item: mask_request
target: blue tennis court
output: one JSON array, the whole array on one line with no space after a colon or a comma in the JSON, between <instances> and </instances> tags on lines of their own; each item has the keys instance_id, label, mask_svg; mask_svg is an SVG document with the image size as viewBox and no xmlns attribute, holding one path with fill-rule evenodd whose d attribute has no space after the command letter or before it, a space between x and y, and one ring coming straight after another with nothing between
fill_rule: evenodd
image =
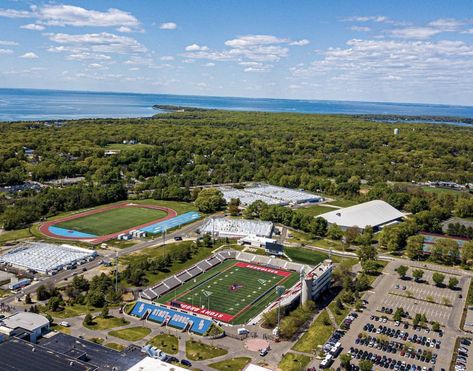
<instances>
[{"instance_id":1,"label":"blue tennis court","mask_svg":"<svg viewBox=\"0 0 473 371\"><path fill-rule=\"evenodd\" d=\"M140 229L140 230L151 234L158 234L163 232L189 223L198 220L200 217L200 213L196 212L188 212L170 219L164 221L158 222L149 226Z\"/></svg>"}]
</instances>

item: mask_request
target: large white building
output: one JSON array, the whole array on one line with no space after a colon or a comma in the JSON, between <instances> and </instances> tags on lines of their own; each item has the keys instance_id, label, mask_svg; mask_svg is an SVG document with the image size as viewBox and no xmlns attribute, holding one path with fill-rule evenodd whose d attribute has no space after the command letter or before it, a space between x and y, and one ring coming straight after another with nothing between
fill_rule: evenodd
<instances>
[{"instance_id":1,"label":"large white building","mask_svg":"<svg viewBox=\"0 0 473 371\"><path fill-rule=\"evenodd\" d=\"M247 206L258 200L264 202L269 205L292 205L306 203L318 202L323 201L323 197L299 190L264 184L257 184L257 185L241 189L225 186L220 187L219 189L223 194L224 199L228 202L232 199L239 199L242 206Z\"/></svg>"},{"instance_id":2,"label":"large white building","mask_svg":"<svg viewBox=\"0 0 473 371\"><path fill-rule=\"evenodd\" d=\"M213 218L208 218L204 223L200 229L201 234L206 234L208 233L217 237L241 238L250 235L262 237L270 237L274 226L272 222L266 221L249 220L219 217L215 217Z\"/></svg>"},{"instance_id":3,"label":"large white building","mask_svg":"<svg viewBox=\"0 0 473 371\"><path fill-rule=\"evenodd\" d=\"M381 200L374 200L345 208L337 209L320 215L318 216L325 219L330 224L336 224L344 230L351 227L357 227L364 230L367 226L371 226L376 231L389 224L395 223L401 220L406 215L401 212L386 202Z\"/></svg>"},{"instance_id":4,"label":"large white building","mask_svg":"<svg viewBox=\"0 0 473 371\"><path fill-rule=\"evenodd\" d=\"M95 258L97 254L95 251L70 245L61 245L45 243L24 243L6 253L0 257L0 264L10 265L17 268L25 270L31 270L45 274L53 274L65 267L75 264L82 264Z\"/></svg>"}]
</instances>

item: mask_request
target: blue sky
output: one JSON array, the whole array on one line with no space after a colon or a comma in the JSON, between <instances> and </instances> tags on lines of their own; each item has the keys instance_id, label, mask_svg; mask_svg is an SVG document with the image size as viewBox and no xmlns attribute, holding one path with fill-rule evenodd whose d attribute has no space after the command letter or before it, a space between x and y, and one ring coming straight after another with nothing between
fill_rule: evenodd
<instances>
[{"instance_id":1,"label":"blue sky","mask_svg":"<svg viewBox=\"0 0 473 371\"><path fill-rule=\"evenodd\" d=\"M473 8L468 0L394 1L238 0L138 0L46 2L13 0L0 0L0 87L21 87L78 90L144 92L160 93L310 99L441 103L449 104L473 105Z\"/></svg>"}]
</instances>

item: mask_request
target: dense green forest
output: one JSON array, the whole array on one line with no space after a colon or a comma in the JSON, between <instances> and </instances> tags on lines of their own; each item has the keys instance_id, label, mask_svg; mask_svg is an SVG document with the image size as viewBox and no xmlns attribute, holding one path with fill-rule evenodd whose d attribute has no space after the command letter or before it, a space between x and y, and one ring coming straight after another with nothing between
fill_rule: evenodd
<instances>
[{"instance_id":1,"label":"dense green forest","mask_svg":"<svg viewBox=\"0 0 473 371\"><path fill-rule=\"evenodd\" d=\"M419 189L410 189L408 185L386 189L378 183L438 180L450 180L462 183L473 183L473 128L443 125L409 124L400 125L400 135L393 135L393 124L372 122L358 118L342 116L216 111L168 112L151 118L135 119L101 119L69 121L56 126L42 123L0 123L2 140L0 144L0 185L17 185L26 180L45 182L66 177L85 176L84 183L62 189L50 188L39 192L29 191L1 197L0 208L6 227L11 229L64 210L71 210L126 198L128 192L159 199L191 200L193 195L188 188L196 185L262 180L273 184L359 199L377 196L388 199L394 206L411 208L413 212L428 210L434 201L446 196L419 194ZM359 193L362 178L379 193L364 197ZM120 144L124 141L135 140L141 144L121 144L119 153L107 153L111 144ZM456 200L441 201L448 204L450 214L453 210Z\"/></svg>"}]
</instances>

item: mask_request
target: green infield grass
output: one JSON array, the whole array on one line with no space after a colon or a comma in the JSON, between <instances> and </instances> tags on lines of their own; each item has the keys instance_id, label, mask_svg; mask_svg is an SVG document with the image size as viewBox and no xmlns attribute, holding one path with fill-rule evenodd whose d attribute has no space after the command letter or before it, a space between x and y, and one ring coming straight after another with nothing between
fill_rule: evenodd
<instances>
[{"instance_id":1,"label":"green infield grass","mask_svg":"<svg viewBox=\"0 0 473 371\"><path fill-rule=\"evenodd\" d=\"M120 208L112 209L75 219L58 223L56 226L61 228L68 229L100 236L118 232L165 217L167 214L165 211L140 207L124 207Z\"/></svg>"}]
</instances>

